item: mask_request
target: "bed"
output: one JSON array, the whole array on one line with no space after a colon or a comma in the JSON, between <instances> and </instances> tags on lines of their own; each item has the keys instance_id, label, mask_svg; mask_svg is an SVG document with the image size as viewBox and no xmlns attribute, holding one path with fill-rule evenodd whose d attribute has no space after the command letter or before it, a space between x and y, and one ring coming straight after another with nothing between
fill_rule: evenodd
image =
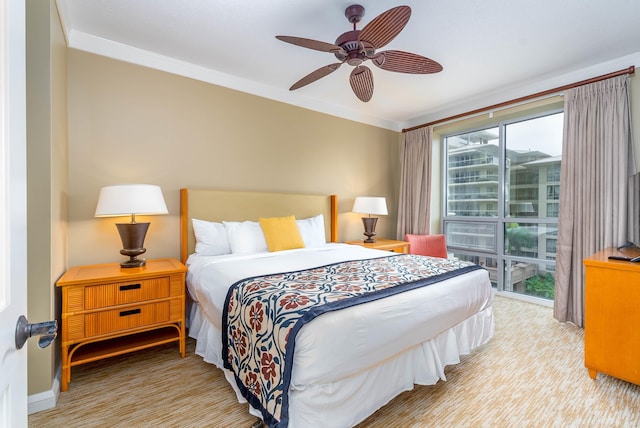
<instances>
[{"instance_id":1,"label":"bed","mask_svg":"<svg viewBox=\"0 0 640 428\"><path fill-rule=\"evenodd\" d=\"M445 379L444 366L459 363L459 357L488 342L495 331L492 304L493 294L487 270L464 262L386 252L337 242L337 198L332 195L313 195L194 189L181 189L181 259L188 265L187 287L192 303L189 313L189 335L196 340L196 353L222 370L241 403L249 400L250 412L272 427L348 427L358 424L403 391L412 389L415 384L429 385ZM304 245L272 252L273 234L267 228L268 220L285 218L296 223ZM269 245L256 244L233 228L255 226L261 221ZM203 250L206 239L227 233L230 248ZM283 310L314 299L326 304L290 311ZM280 301L276 308L266 309L269 302L276 301L274 292L288 299L288 305ZM266 322L264 314L277 312L279 324ZM218 228L212 235L203 235L204 224ZM264 296L252 294L258 289L268 290ZM289 294L293 288L298 294L292 300ZM255 308L262 310L258 323Z\"/></svg>"}]
</instances>

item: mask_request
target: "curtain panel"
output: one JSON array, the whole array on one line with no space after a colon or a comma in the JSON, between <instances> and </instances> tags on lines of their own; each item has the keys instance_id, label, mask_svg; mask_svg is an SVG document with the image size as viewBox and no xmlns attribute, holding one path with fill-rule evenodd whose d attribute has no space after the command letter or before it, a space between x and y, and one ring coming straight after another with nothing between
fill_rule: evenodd
<instances>
[{"instance_id":1,"label":"curtain panel","mask_svg":"<svg viewBox=\"0 0 640 428\"><path fill-rule=\"evenodd\" d=\"M600 250L625 244L634 231L629 229L629 216L639 189L634 189L638 179L629 176L636 171L631 164L633 157L631 139L628 76L624 75L567 90L564 95L564 134L561 176L560 214L558 221L558 237L556 259L556 286L554 304L554 317L561 322L569 322L584 327L584 274L583 259Z\"/></svg>"},{"instance_id":2,"label":"curtain panel","mask_svg":"<svg viewBox=\"0 0 640 428\"><path fill-rule=\"evenodd\" d=\"M638 246L640 246L640 171L636 173L636 174L629 178L628 225L628 241L633 243ZM640 164L636 167L640 168Z\"/></svg>"},{"instance_id":3,"label":"curtain panel","mask_svg":"<svg viewBox=\"0 0 640 428\"><path fill-rule=\"evenodd\" d=\"M397 239L403 240L406 233L417 234L429 234L430 197L431 191L431 171L433 126L428 126L404 133L400 148L401 170L398 213L397 226Z\"/></svg>"}]
</instances>

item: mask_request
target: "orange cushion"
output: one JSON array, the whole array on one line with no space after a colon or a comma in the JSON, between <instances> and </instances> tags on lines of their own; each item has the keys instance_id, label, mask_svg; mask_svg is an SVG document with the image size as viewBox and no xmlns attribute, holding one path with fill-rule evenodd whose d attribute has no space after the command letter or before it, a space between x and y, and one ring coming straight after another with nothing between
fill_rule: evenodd
<instances>
[{"instance_id":1,"label":"orange cushion","mask_svg":"<svg viewBox=\"0 0 640 428\"><path fill-rule=\"evenodd\" d=\"M445 235L443 234L426 235L406 234L404 239L410 243L409 253L437 257L446 258L448 257L446 245Z\"/></svg>"}]
</instances>

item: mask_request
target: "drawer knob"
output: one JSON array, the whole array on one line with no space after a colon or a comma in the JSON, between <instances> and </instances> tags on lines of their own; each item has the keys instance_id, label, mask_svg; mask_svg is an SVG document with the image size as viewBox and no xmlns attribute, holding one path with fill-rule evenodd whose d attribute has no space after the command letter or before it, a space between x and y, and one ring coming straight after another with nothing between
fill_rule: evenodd
<instances>
[{"instance_id":1,"label":"drawer knob","mask_svg":"<svg viewBox=\"0 0 640 428\"><path fill-rule=\"evenodd\" d=\"M141 309L137 308L139 309L125 310L127 311L120 311L119 315L122 317L127 316L138 314L142 313L141 312Z\"/></svg>"},{"instance_id":2,"label":"drawer knob","mask_svg":"<svg viewBox=\"0 0 640 428\"><path fill-rule=\"evenodd\" d=\"M120 291L124 291L136 289L140 289L142 284L138 283L136 284L123 285L119 287Z\"/></svg>"}]
</instances>

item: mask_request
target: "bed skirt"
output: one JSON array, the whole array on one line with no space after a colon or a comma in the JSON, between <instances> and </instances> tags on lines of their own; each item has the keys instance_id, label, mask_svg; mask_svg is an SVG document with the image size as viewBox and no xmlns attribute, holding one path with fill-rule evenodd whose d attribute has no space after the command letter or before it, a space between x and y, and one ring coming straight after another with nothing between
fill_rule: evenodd
<instances>
[{"instance_id":1,"label":"bed skirt","mask_svg":"<svg viewBox=\"0 0 640 428\"><path fill-rule=\"evenodd\" d=\"M424 385L432 385L441 380L446 380L444 370L446 366L460 363L460 355L465 355L489 341L494 332L494 319L492 307L489 306L433 338L349 377L325 384L303 385L290 385L289 427L346 427L353 426L365 419L400 393L412 389L415 384ZM232 373L224 369L219 350L221 340L220 331L211 325L202 314L198 306L193 305L189 319L189 336L197 340L195 352L207 362L215 365L225 371L225 377L236 393L239 402L246 402L238 390ZM261 412L250 408L251 413L259 417Z\"/></svg>"}]
</instances>

